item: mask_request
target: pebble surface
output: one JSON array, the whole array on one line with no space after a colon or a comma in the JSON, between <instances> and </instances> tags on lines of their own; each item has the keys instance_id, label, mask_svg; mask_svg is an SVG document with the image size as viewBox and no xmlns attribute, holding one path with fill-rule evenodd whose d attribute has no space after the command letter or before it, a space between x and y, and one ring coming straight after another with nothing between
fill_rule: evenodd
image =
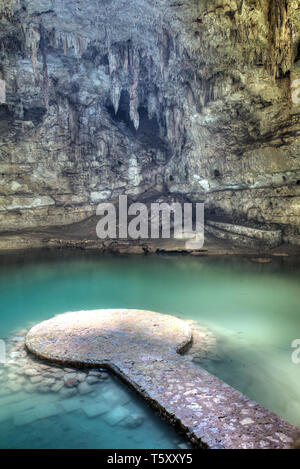
<instances>
[{"instance_id":1,"label":"pebble surface","mask_svg":"<svg viewBox=\"0 0 300 469\"><path fill-rule=\"evenodd\" d=\"M271 412L251 400L179 354L192 342L193 336L192 331L188 323L175 317L147 311L119 309L71 312L56 316L33 327L26 336L26 345L29 351L43 359L68 366L93 367L105 367L112 370L120 376L172 422L178 424L196 446L209 448L246 449L289 448L297 434L298 430ZM84 392L90 384L86 381L78 386L79 393ZM112 422L122 413L120 409L110 416Z\"/></svg>"}]
</instances>

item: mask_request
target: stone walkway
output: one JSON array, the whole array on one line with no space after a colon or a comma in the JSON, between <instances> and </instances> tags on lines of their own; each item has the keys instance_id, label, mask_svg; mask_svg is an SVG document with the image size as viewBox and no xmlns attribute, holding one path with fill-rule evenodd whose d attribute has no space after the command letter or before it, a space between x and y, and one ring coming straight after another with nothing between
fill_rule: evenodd
<instances>
[{"instance_id":1,"label":"stone walkway","mask_svg":"<svg viewBox=\"0 0 300 469\"><path fill-rule=\"evenodd\" d=\"M205 448L223 448L227 449L250 448L289 448L296 437L298 430L278 417L186 359L179 354L192 342L192 333L188 324L178 318L148 311L119 309L113 310L80 311L62 314L32 327L26 338L27 349L40 358L53 362L80 367L107 367L120 376L173 423L181 428L193 442L197 446Z\"/></svg>"}]
</instances>

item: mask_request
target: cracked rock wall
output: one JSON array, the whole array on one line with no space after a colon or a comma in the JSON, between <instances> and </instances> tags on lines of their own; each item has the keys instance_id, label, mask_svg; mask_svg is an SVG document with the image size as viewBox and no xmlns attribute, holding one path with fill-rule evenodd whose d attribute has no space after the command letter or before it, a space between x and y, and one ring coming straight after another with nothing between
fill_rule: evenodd
<instances>
[{"instance_id":1,"label":"cracked rock wall","mask_svg":"<svg viewBox=\"0 0 300 469\"><path fill-rule=\"evenodd\" d=\"M244 220L278 224L283 227L285 241L300 244L300 105L292 100L293 85L300 76L300 5L298 0L159 0L90 0L0 0L0 78L6 85L6 100L0 107L0 231L11 231L66 224L82 220L93 214L99 201L116 200L120 193L136 198L184 195L187 200L205 201L207 215L240 222Z\"/></svg>"}]
</instances>

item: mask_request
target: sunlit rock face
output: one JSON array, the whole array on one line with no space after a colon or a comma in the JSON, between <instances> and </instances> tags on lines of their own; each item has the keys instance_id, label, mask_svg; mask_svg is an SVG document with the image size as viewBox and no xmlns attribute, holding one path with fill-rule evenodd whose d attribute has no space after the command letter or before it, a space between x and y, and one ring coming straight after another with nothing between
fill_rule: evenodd
<instances>
[{"instance_id":1,"label":"sunlit rock face","mask_svg":"<svg viewBox=\"0 0 300 469\"><path fill-rule=\"evenodd\" d=\"M189 200L206 202L207 215L239 221L246 220L277 223L283 226L286 241L300 243L300 106L292 100L293 84L300 76L300 6L298 0L188 0L183 3L169 0L89 0L5 0L1 2L0 46L0 79L6 82L6 101L0 107L0 185L0 227L2 231L70 223L84 219L93 213L98 202L117 199L119 194L127 194L138 199L146 194L183 195Z\"/></svg>"}]
</instances>

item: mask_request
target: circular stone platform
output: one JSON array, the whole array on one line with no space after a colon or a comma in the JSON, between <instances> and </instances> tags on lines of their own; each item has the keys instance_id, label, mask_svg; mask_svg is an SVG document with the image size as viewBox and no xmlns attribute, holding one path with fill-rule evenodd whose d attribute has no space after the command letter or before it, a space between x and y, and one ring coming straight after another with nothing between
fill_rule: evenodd
<instances>
[{"instance_id":1,"label":"circular stone platform","mask_svg":"<svg viewBox=\"0 0 300 469\"><path fill-rule=\"evenodd\" d=\"M192 335L189 325L178 318L148 311L117 309L72 312L59 315L32 328L26 338L26 347L40 358L64 364L79 366L103 366L111 369L120 376L172 422L179 426L197 446L204 448L224 448L229 449L248 448L289 448L297 434L298 430L277 416L224 383L201 368L194 365L176 352L182 351L192 340Z\"/></svg>"},{"instance_id":2,"label":"circular stone platform","mask_svg":"<svg viewBox=\"0 0 300 469\"><path fill-rule=\"evenodd\" d=\"M147 348L152 355L156 349L160 352L168 350L178 352L190 343L192 339L192 333L187 323L175 317L149 311L121 309L105 309L99 310L71 312L56 316L33 327L29 332L26 338L26 345L29 351L41 358L61 363L97 366L111 364L139 356L144 353Z\"/></svg>"}]
</instances>

